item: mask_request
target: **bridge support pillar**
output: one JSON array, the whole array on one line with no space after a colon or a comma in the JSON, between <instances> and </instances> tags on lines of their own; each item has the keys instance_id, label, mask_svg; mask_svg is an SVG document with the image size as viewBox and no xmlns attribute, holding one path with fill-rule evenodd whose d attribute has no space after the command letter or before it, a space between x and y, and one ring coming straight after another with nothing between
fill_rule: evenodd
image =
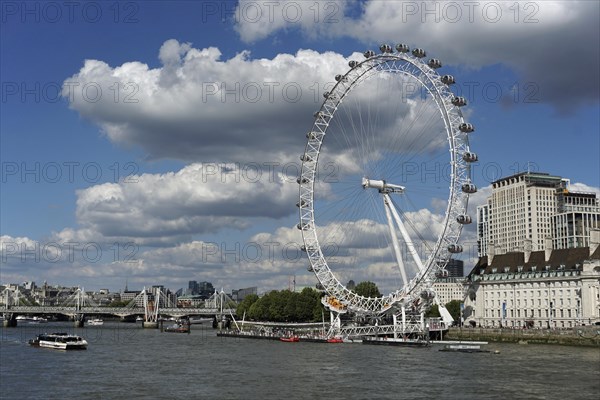
<instances>
[{"instance_id":1,"label":"bridge support pillar","mask_svg":"<svg viewBox=\"0 0 600 400\"><path fill-rule=\"evenodd\" d=\"M9 314L4 314L3 327L16 327L17 325L16 315L15 315L11 313L7 313Z\"/></svg>"},{"instance_id":2,"label":"bridge support pillar","mask_svg":"<svg viewBox=\"0 0 600 400\"><path fill-rule=\"evenodd\" d=\"M158 328L158 324L157 322L149 321L143 321L142 326L143 328L150 329L156 329Z\"/></svg>"},{"instance_id":3,"label":"bridge support pillar","mask_svg":"<svg viewBox=\"0 0 600 400\"><path fill-rule=\"evenodd\" d=\"M84 314L76 314L74 317L74 327L77 328L83 328L84 326Z\"/></svg>"}]
</instances>

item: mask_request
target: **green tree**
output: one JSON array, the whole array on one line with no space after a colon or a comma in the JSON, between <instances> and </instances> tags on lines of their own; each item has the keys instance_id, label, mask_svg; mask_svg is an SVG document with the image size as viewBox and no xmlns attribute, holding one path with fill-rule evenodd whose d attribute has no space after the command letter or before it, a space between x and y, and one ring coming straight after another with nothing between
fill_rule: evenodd
<instances>
[{"instance_id":1,"label":"green tree","mask_svg":"<svg viewBox=\"0 0 600 400\"><path fill-rule=\"evenodd\" d=\"M366 297L379 297L382 295L381 294L376 284L370 281L363 281L356 285L354 292L359 295Z\"/></svg>"},{"instance_id":2,"label":"green tree","mask_svg":"<svg viewBox=\"0 0 600 400\"><path fill-rule=\"evenodd\" d=\"M311 288L305 288L299 293L287 290L277 291L272 291L259 298L257 296L245 302L240 303L236 312L240 315L245 310L248 319L264 321L285 322L321 322L324 308L320 301L321 299L321 293Z\"/></svg>"},{"instance_id":3,"label":"green tree","mask_svg":"<svg viewBox=\"0 0 600 400\"><path fill-rule=\"evenodd\" d=\"M425 312L424 317L427 318L438 318L441 316L439 312L439 308L437 304L434 304Z\"/></svg>"},{"instance_id":4,"label":"green tree","mask_svg":"<svg viewBox=\"0 0 600 400\"><path fill-rule=\"evenodd\" d=\"M308 322L313 320L313 310L318 300L314 293L315 292L312 288L306 287L298 294L298 299L295 305L296 309L296 313L297 321L302 322Z\"/></svg>"},{"instance_id":5,"label":"green tree","mask_svg":"<svg viewBox=\"0 0 600 400\"><path fill-rule=\"evenodd\" d=\"M445 305L446 308L450 314L456 322L460 322L461 318L460 311L461 313L460 307L461 301L457 300L452 300Z\"/></svg>"},{"instance_id":6,"label":"green tree","mask_svg":"<svg viewBox=\"0 0 600 400\"><path fill-rule=\"evenodd\" d=\"M259 298L256 294L251 294L244 297L244 298L237 307L236 312L236 314L240 317L241 317L245 314L243 313L248 313L248 312L250 308Z\"/></svg>"},{"instance_id":7,"label":"green tree","mask_svg":"<svg viewBox=\"0 0 600 400\"><path fill-rule=\"evenodd\" d=\"M251 305L248 311L248 317L253 320L266 321L270 320L269 305L270 307L270 298L268 295L264 295L264 296L260 298Z\"/></svg>"},{"instance_id":8,"label":"green tree","mask_svg":"<svg viewBox=\"0 0 600 400\"><path fill-rule=\"evenodd\" d=\"M284 308L283 321L292 322L297 322L299 319L299 315L297 307L300 299L299 293L287 291L284 291L281 293L282 297L281 301L285 304Z\"/></svg>"},{"instance_id":9,"label":"green tree","mask_svg":"<svg viewBox=\"0 0 600 400\"><path fill-rule=\"evenodd\" d=\"M270 298L269 307L269 320L277 322L285 321L285 301L287 300L288 296L282 293L286 291L273 291L264 296Z\"/></svg>"}]
</instances>

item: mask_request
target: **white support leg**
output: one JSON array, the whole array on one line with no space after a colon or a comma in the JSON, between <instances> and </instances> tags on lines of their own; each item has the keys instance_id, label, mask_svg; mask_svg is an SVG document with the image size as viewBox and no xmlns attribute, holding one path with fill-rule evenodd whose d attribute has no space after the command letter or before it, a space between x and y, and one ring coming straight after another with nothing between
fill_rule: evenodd
<instances>
[{"instance_id":1,"label":"white support leg","mask_svg":"<svg viewBox=\"0 0 600 400\"><path fill-rule=\"evenodd\" d=\"M388 195L384 193L383 197L384 203L384 207L392 240L392 242L397 262L401 275L404 285L408 285L408 282L404 265L396 233L395 227L393 223L391 214L389 210L395 211L392 206Z\"/></svg>"},{"instance_id":2,"label":"white support leg","mask_svg":"<svg viewBox=\"0 0 600 400\"><path fill-rule=\"evenodd\" d=\"M402 331L403 335L405 335L406 329L406 309L404 304L403 304L401 309L402 311Z\"/></svg>"},{"instance_id":3,"label":"white support leg","mask_svg":"<svg viewBox=\"0 0 600 400\"><path fill-rule=\"evenodd\" d=\"M336 337L341 335L341 324L340 313L335 313L337 312L330 311L330 328L327 337L328 338Z\"/></svg>"},{"instance_id":4,"label":"white support leg","mask_svg":"<svg viewBox=\"0 0 600 400\"><path fill-rule=\"evenodd\" d=\"M390 209L399 228L407 247L408 252L410 253L419 269L420 272L423 272L424 268L423 264L419 256L414 244L411 239L397 211L393 206L390 199L388 194L384 193L383 195Z\"/></svg>"}]
</instances>

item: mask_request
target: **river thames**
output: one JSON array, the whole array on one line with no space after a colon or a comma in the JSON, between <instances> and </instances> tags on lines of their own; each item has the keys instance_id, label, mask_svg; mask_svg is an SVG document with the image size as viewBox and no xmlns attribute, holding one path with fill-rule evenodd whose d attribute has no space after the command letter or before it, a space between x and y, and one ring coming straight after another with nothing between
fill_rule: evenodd
<instances>
[{"instance_id":1,"label":"river thames","mask_svg":"<svg viewBox=\"0 0 600 400\"><path fill-rule=\"evenodd\" d=\"M193 325L191 334L162 333L158 330L142 330L139 324L107 322L102 326L76 329L69 323L52 322L38 325L22 325L15 328L3 328L0 332L0 395L2 399L128 399L133 398L158 399L479 399L600 399L600 349L593 348L539 345L490 344L485 348L501 352L468 354L439 351L440 345L423 348L408 348L354 344L293 343L216 337L216 330ZM61 351L31 347L26 342L40 332L67 332L85 337L89 343L87 351Z\"/></svg>"}]
</instances>

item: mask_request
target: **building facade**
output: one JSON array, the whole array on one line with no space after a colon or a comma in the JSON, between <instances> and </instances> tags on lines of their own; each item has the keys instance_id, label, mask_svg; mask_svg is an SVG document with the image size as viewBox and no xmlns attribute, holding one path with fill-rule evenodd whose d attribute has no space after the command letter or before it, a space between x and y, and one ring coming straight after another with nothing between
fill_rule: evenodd
<instances>
[{"instance_id":1,"label":"building facade","mask_svg":"<svg viewBox=\"0 0 600 400\"><path fill-rule=\"evenodd\" d=\"M437 297L439 302L444 305L453 300L457 300L462 302L464 299L464 285L465 279L463 278L449 277L447 278L443 278L437 279L433 285L433 289Z\"/></svg>"},{"instance_id":2,"label":"building facade","mask_svg":"<svg viewBox=\"0 0 600 400\"><path fill-rule=\"evenodd\" d=\"M600 228L600 206L597 198L594 193L573 193L566 190L562 190L557 195L557 212L553 217L553 247L558 249L589 246L589 232L595 228Z\"/></svg>"},{"instance_id":3,"label":"building facade","mask_svg":"<svg viewBox=\"0 0 600 400\"><path fill-rule=\"evenodd\" d=\"M466 279L465 322L485 327L534 328L568 328L582 325L600 323L600 230L592 229L588 247L552 249L552 239L546 239L546 249L535 251L511 252L498 255L491 253L481 258Z\"/></svg>"},{"instance_id":4,"label":"building facade","mask_svg":"<svg viewBox=\"0 0 600 400\"><path fill-rule=\"evenodd\" d=\"M477 235L478 257L481 257L487 254L487 247L490 240L489 223L489 208L488 203L477 207Z\"/></svg>"},{"instance_id":5,"label":"building facade","mask_svg":"<svg viewBox=\"0 0 600 400\"><path fill-rule=\"evenodd\" d=\"M459 278L464 277L464 261L462 260L455 259L451 258L447 263L445 267L445 268L448 273L448 278Z\"/></svg>"},{"instance_id":6,"label":"building facade","mask_svg":"<svg viewBox=\"0 0 600 400\"><path fill-rule=\"evenodd\" d=\"M496 255L512 252L537 251L546 249L546 238L551 237L553 247L559 249L588 246L590 229L600 227L600 208L596 194L569 192L569 180L544 173L523 172L492 182L492 193L485 204L477 208L477 232L478 256L483 257L492 252Z\"/></svg>"},{"instance_id":7,"label":"building facade","mask_svg":"<svg viewBox=\"0 0 600 400\"><path fill-rule=\"evenodd\" d=\"M552 218L557 211L556 190L566 188L568 181L560 177L542 173L523 172L499 180L492 183L492 194L488 200L488 211L489 237L482 237L481 241L487 243L488 249L491 242L495 245L495 254L523 250L521 247L526 239L530 240L534 251L544 249L544 239L552 234Z\"/></svg>"},{"instance_id":8,"label":"building facade","mask_svg":"<svg viewBox=\"0 0 600 400\"><path fill-rule=\"evenodd\" d=\"M249 295L257 295L258 293L258 288L256 287L247 287L249 288L245 288L234 290L232 290L232 299L238 302L244 301L242 300Z\"/></svg>"}]
</instances>

